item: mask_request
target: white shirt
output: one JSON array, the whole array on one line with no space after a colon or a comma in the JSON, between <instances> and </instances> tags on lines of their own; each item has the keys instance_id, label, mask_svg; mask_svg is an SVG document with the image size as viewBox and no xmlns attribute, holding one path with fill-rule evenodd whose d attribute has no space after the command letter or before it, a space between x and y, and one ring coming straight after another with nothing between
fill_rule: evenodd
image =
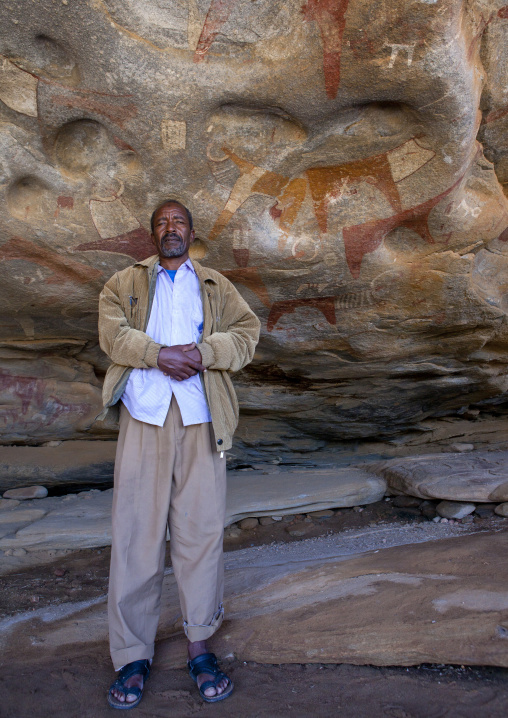
<instances>
[{"instance_id":1,"label":"white shirt","mask_svg":"<svg viewBox=\"0 0 508 718\"><path fill-rule=\"evenodd\" d=\"M158 265L155 294L146 332L155 342L169 346L194 342L198 343L201 339L203 324L203 309L198 278L189 258L177 271L173 282L162 266ZM199 373L183 381L173 380L157 368L139 369L134 368L131 373L121 399L133 418L146 423L162 427L166 418L173 393L180 409L184 426L212 421Z\"/></svg>"}]
</instances>

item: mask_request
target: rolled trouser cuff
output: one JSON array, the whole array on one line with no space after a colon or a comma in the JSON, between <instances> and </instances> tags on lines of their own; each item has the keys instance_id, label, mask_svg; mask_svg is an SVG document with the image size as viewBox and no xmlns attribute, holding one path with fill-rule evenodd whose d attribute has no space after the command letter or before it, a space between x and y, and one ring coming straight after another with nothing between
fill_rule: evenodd
<instances>
[{"instance_id":1,"label":"rolled trouser cuff","mask_svg":"<svg viewBox=\"0 0 508 718\"><path fill-rule=\"evenodd\" d=\"M224 610L221 603L218 610L209 624L202 624L194 625L184 621L184 631L189 641L193 643L206 640L212 636L217 631L221 625L224 617Z\"/></svg>"}]
</instances>

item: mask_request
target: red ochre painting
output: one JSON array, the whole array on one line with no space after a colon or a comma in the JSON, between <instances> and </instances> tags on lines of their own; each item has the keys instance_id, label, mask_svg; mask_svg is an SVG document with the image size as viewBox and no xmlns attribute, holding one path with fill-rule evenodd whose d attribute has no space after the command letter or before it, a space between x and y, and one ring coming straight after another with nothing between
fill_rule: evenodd
<instances>
[{"instance_id":1,"label":"red ochre painting","mask_svg":"<svg viewBox=\"0 0 508 718\"><path fill-rule=\"evenodd\" d=\"M306 21L315 21L318 25L323 46L323 66L326 94L331 99L336 98L340 82L340 76L342 45L342 40L346 23L345 15L349 4L349 0L308 0L302 10Z\"/></svg>"}]
</instances>

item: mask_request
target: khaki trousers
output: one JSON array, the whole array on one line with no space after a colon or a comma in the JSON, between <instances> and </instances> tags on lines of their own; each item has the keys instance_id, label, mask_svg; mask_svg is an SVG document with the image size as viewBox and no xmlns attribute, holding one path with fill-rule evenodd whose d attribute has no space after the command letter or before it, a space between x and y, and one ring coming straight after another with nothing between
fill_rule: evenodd
<instances>
[{"instance_id":1,"label":"khaki trousers","mask_svg":"<svg viewBox=\"0 0 508 718\"><path fill-rule=\"evenodd\" d=\"M159 619L165 553L166 525L169 520L171 560L178 587L186 635L191 642L206 640L220 627L223 615L223 531L225 515L226 475L226 462L215 449L215 440L211 422L184 427L177 403L174 396L163 428L136 421L121 404L119 436L115 467L112 521L112 546L108 606L111 656L116 670L133 661L153 658L155 636Z\"/></svg>"}]
</instances>

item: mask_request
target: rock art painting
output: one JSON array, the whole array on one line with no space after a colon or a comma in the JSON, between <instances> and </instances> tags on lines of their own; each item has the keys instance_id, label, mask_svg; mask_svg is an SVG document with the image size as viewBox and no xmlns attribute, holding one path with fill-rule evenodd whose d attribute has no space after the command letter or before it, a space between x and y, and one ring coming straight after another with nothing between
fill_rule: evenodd
<instances>
[{"instance_id":1,"label":"rock art painting","mask_svg":"<svg viewBox=\"0 0 508 718\"><path fill-rule=\"evenodd\" d=\"M6 20L0 27L0 265L6 308L0 329L1 391L6 410L1 439L4 443L36 443L55 438L113 438L116 430L92 422L100 410L100 385L107 363L97 341L97 297L103 282L115 272L154 253L149 227L154 205L173 196L191 207L197 236L192 255L230 279L260 317L263 331L254 362L235 379L243 414L235 453L273 450L302 434L331 442L387 436L418 429L428 417L451 415L472 404L486 410L493 403L501 412L508 387L508 102L508 6L501 0L462 1L360 0L78 0L69 2L14 0L3 7ZM262 427L269 416L274 428Z\"/></svg>"},{"instance_id":2,"label":"rock art painting","mask_svg":"<svg viewBox=\"0 0 508 718\"><path fill-rule=\"evenodd\" d=\"M308 0L302 9L306 21L316 21L319 28L323 46L323 68L326 92L329 98L334 98L337 94L340 82L340 68L343 36L346 23L346 14L350 0Z\"/></svg>"}]
</instances>

